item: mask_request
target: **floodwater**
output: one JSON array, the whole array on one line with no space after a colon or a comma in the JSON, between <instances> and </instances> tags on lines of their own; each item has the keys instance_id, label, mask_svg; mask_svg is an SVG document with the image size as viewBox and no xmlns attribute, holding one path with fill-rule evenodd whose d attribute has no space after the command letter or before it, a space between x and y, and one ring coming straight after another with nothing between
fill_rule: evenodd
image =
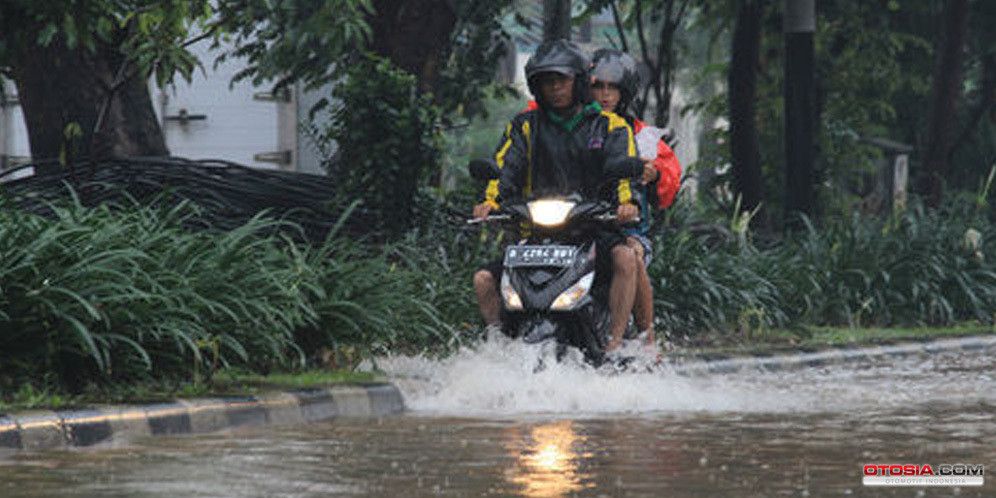
<instances>
[{"instance_id":1,"label":"floodwater","mask_svg":"<svg viewBox=\"0 0 996 498\"><path fill-rule=\"evenodd\" d=\"M566 363L534 372L535 353L509 344L490 343L441 361L422 358L385 358L376 365L397 379L411 411L405 415L372 420L338 420L306 426L257 428L219 434L143 439L123 446L22 454L0 461L0 497L141 497L512 496L535 497L586 496L710 497L747 496L996 496L996 360L990 352L950 353L782 373L756 372L727 375L684 375L672 372L610 374ZM987 476L983 487L884 488L862 487L862 466L867 463L984 464Z\"/></svg>"}]
</instances>

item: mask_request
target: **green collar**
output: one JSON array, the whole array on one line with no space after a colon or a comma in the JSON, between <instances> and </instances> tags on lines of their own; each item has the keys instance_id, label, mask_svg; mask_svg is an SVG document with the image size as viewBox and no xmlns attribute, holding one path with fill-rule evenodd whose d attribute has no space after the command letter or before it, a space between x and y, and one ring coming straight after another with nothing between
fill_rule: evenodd
<instances>
[{"instance_id":1,"label":"green collar","mask_svg":"<svg viewBox=\"0 0 996 498\"><path fill-rule=\"evenodd\" d=\"M580 123L586 113L592 112L597 114L601 112L602 108L598 102L592 102L582 108L570 118L565 118L554 112L550 111L546 112L549 119L555 124L570 132Z\"/></svg>"}]
</instances>

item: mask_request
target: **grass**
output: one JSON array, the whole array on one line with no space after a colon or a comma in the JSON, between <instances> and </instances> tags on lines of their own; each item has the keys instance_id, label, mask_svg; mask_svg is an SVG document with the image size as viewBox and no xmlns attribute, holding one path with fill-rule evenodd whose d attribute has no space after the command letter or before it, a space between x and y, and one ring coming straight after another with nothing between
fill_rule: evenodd
<instances>
[{"instance_id":1,"label":"grass","mask_svg":"<svg viewBox=\"0 0 996 498\"><path fill-rule=\"evenodd\" d=\"M139 404L171 401L180 398L191 398L221 396L247 396L275 390L293 390L377 382L385 380L373 373L341 370L309 370L291 373L276 373L264 375L237 370L222 370L207 382L183 381L151 381L124 384L92 385L82 393L68 394L57 390L36 388L30 384L23 384L17 391L0 396L0 413L38 409L63 410L79 408L101 404Z\"/></svg>"},{"instance_id":2,"label":"grass","mask_svg":"<svg viewBox=\"0 0 996 498\"><path fill-rule=\"evenodd\" d=\"M835 347L862 344L884 344L902 341L920 341L945 338L996 334L996 328L991 325L971 324L964 324L952 327L884 328L854 329L848 328L822 327L813 327L810 331L812 335L800 343L804 346L831 346Z\"/></svg>"},{"instance_id":3,"label":"grass","mask_svg":"<svg viewBox=\"0 0 996 498\"><path fill-rule=\"evenodd\" d=\"M311 370L297 373L275 373L264 375L250 373L222 372L212 380L213 385L219 387L234 387L238 389L300 389L342 384L355 384L376 382L386 380L372 372L363 372L340 370L331 371L327 370Z\"/></svg>"},{"instance_id":4,"label":"grass","mask_svg":"<svg viewBox=\"0 0 996 498\"><path fill-rule=\"evenodd\" d=\"M169 211L148 209L112 210L107 207L85 209L78 205L56 208L54 221L9 210L0 211L0 278L4 283L0 315L0 377L20 372L35 376L54 374L63 385L98 377L123 378L142 372L184 372L193 377L224 365L253 363L284 364L301 356L292 339L294 329L317 318L306 293L315 287L305 269L306 259L287 239L260 236L276 223L259 218L236 230L217 235L195 234L181 229L184 205Z\"/></svg>"}]
</instances>

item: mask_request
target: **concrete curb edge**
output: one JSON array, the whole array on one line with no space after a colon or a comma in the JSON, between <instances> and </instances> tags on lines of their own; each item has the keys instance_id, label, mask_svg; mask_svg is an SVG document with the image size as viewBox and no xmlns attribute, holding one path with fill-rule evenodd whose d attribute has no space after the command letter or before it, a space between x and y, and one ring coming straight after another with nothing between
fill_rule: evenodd
<instances>
[{"instance_id":1,"label":"concrete curb edge","mask_svg":"<svg viewBox=\"0 0 996 498\"><path fill-rule=\"evenodd\" d=\"M173 402L144 405L100 406L70 411L44 410L0 414L0 453L22 450L40 450L89 446L146 436L205 433L241 427L314 422L341 417L379 417L401 413L405 410L402 397L396 386L386 383L334 386L323 388L264 393L256 396L233 396L178 400Z\"/></svg>"},{"instance_id":2,"label":"concrete curb edge","mask_svg":"<svg viewBox=\"0 0 996 498\"><path fill-rule=\"evenodd\" d=\"M821 367L851 363L871 362L877 359L910 356L925 356L942 352L961 351L996 351L996 336L975 336L890 345L840 349L807 353L789 353L760 357L751 357L710 360L691 360L673 365L678 373L697 373L728 374L751 370L788 371L803 368Z\"/></svg>"}]
</instances>

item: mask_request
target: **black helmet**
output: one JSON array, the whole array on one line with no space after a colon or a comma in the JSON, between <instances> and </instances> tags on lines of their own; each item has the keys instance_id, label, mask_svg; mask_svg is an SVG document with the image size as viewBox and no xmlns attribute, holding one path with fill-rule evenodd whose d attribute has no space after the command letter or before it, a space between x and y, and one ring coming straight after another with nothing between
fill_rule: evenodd
<instances>
[{"instance_id":1,"label":"black helmet","mask_svg":"<svg viewBox=\"0 0 996 498\"><path fill-rule=\"evenodd\" d=\"M617 111L623 111L638 93L640 85L640 74L636 61L627 53L614 49L600 49L594 53L594 66L592 70L592 80L616 84L620 89L621 96Z\"/></svg>"},{"instance_id":2,"label":"black helmet","mask_svg":"<svg viewBox=\"0 0 996 498\"><path fill-rule=\"evenodd\" d=\"M574 77L574 98L576 102L587 103L590 99L590 89L589 72L591 65L591 59L574 43L563 39L559 39L542 43L526 63L525 72L529 90L540 105L544 105L537 83L536 75L546 72L555 72Z\"/></svg>"}]
</instances>

